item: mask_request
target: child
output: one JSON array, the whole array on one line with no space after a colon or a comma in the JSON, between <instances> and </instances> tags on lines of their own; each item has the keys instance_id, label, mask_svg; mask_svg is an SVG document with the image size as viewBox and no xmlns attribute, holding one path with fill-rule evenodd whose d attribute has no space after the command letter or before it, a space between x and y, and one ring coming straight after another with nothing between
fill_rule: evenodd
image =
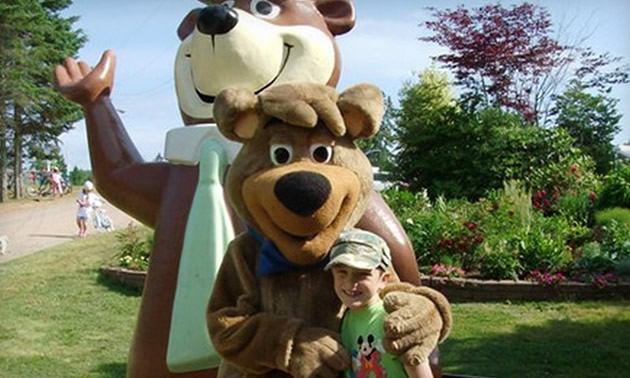
<instances>
[{"instance_id":1,"label":"child","mask_svg":"<svg viewBox=\"0 0 630 378\"><path fill-rule=\"evenodd\" d=\"M375 234L357 229L350 229L342 233L331 249L330 260L325 269L332 270L335 292L347 309L342 322L341 335L344 346L350 351L352 358L352 370L346 372L345 377L394 377L433 378L428 362L415 366L403 365L400 360L384 351L382 340L384 336L383 321L386 313L378 293L388 282L391 276L391 258L389 249L385 241Z\"/></svg>"},{"instance_id":2,"label":"child","mask_svg":"<svg viewBox=\"0 0 630 378\"><path fill-rule=\"evenodd\" d=\"M53 167L52 172L50 176L51 192L52 197L55 197L56 195L63 196L62 181L62 177L57 167Z\"/></svg>"},{"instance_id":3,"label":"child","mask_svg":"<svg viewBox=\"0 0 630 378\"><path fill-rule=\"evenodd\" d=\"M76 217L77 226L79 227L79 232L78 236L83 237L87 236L87 221L90 216L92 210L92 206L97 196L93 193L94 187L92 182L88 180L84 184L81 192L77 196L76 200L79 205Z\"/></svg>"}]
</instances>

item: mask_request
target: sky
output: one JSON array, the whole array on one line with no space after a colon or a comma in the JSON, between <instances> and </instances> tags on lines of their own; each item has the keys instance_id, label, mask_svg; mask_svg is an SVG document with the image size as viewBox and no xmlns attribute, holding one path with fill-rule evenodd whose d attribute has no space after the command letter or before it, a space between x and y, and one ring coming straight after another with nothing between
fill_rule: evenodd
<instances>
[{"instance_id":1,"label":"sky","mask_svg":"<svg viewBox=\"0 0 630 378\"><path fill-rule=\"evenodd\" d=\"M76 15L80 17L75 25L86 33L89 40L79 52L79 59L95 66L104 50L111 49L118 55L112 100L137 148L146 160L153 160L158 153L163 153L165 133L170 129L183 126L175 96L173 68L179 41L176 34L177 27L189 11L205 4L195 0L110 0L106 1L74 0L74 4L64 11L65 16ZM496 1L406 0L354 0L358 23L352 31L337 38L342 58L342 72L338 88L343 89L360 82L369 82L378 86L396 102L401 85L431 65L431 57L444 51L440 46L417 40L429 32L419 25L432 18L426 7L455 9L460 3L469 8L482 6ZM600 53L606 52L623 57L626 63L630 63L630 0L533 0L529 3L545 7L550 11L556 31L562 24L566 30L565 36L590 36L583 46L590 46ZM69 167L90 168L84 121L79 121L73 130L61 136L63 154ZM614 144L630 142L630 83L614 89L610 96L620 99L617 110L624 115L620 122L622 130L615 138ZM513 1L498 1L505 7L521 3Z\"/></svg>"}]
</instances>

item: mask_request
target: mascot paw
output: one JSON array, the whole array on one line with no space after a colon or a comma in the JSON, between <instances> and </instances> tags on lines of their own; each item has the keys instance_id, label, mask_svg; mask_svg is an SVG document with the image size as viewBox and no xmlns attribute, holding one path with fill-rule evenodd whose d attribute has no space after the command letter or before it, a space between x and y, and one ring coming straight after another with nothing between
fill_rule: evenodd
<instances>
[{"instance_id":1,"label":"mascot paw","mask_svg":"<svg viewBox=\"0 0 630 378\"><path fill-rule=\"evenodd\" d=\"M326 329L320 328L312 328L304 327L295 336L293 348L289 362L288 371L293 377L301 378L311 377L334 378L338 376L341 371L350 368L350 358L347 352L342 345L338 334Z\"/></svg>"},{"instance_id":2,"label":"mascot paw","mask_svg":"<svg viewBox=\"0 0 630 378\"><path fill-rule=\"evenodd\" d=\"M387 286L382 293L385 308L388 313L384 322L385 335L384 346L389 353L400 356L403 362L414 366L427 361L429 355L436 346L447 337L451 327L452 320L450 306L445 297L435 290L425 287L417 287L407 284L393 284Z\"/></svg>"}]
</instances>

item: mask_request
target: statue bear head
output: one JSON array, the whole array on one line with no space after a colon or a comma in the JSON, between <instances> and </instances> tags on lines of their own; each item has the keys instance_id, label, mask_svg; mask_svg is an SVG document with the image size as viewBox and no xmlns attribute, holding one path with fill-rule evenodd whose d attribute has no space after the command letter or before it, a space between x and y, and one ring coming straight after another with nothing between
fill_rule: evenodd
<instances>
[{"instance_id":1,"label":"statue bear head","mask_svg":"<svg viewBox=\"0 0 630 378\"><path fill-rule=\"evenodd\" d=\"M212 118L212 108L220 91L229 87L238 86L249 90L257 94L273 85L294 82L309 82L336 86L341 66L339 53L334 37L352 29L355 23L355 11L351 0L303 0L274 2L266 0L244 0L212 1L206 0L207 7L192 10L182 22L178 30L178 35L182 41L176 57L175 72L176 91L182 117L187 125L209 122Z\"/></svg>"}]
</instances>

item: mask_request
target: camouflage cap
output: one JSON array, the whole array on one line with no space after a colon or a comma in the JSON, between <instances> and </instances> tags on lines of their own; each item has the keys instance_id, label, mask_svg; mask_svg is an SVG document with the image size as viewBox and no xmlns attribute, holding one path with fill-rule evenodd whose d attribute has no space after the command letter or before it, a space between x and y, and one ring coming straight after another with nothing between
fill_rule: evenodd
<instances>
[{"instance_id":1,"label":"camouflage cap","mask_svg":"<svg viewBox=\"0 0 630 378\"><path fill-rule=\"evenodd\" d=\"M391 266L391 257L389 248L384 240L376 234L358 229L350 229L343 232L335 242L331 249L330 256L330 261L325 267L325 271L336 265L343 264L354 268L370 270L379 267L387 271Z\"/></svg>"}]
</instances>

